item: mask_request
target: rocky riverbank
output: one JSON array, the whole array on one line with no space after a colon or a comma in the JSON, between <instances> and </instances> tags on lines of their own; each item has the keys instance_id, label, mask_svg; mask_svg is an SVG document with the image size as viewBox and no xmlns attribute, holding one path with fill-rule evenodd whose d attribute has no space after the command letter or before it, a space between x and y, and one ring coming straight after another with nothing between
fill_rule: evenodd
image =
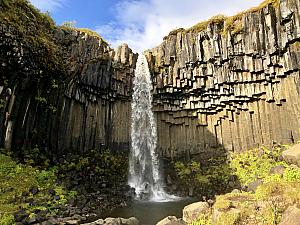
<instances>
[{"instance_id":1,"label":"rocky riverbank","mask_svg":"<svg viewBox=\"0 0 300 225\"><path fill-rule=\"evenodd\" d=\"M285 148L284 151L270 152L266 149L263 151L256 151L252 150L241 153L232 157L232 163L235 167L236 174L243 186L242 190L236 189L229 193L221 195L217 195L214 199L203 202L197 202L186 206L183 210L183 218L179 219L173 216L170 216L157 223L157 225L183 225L187 224L198 225L231 225L236 224L259 225L257 224L266 225L276 224L283 225L298 225L300 216L300 199L299 195L300 187L300 175L299 160L300 144Z\"/></svg>"},{"instance_id":2,"label":"rocky riverbank","mask_svg":"<svg viewBox=\"0 0 300 225\"><path fill-rule=\"evenodd\" d=\"M108 151L98 152L91 151L89 154L78 156L74 155L70 158L66 159L62 159L53 166L51 164L47 166L35 164L40 160L30 161L20 164L8 155L0 154L0 182L1 180L0 189L1 193L0 202L0 224L8 220L16 223L25 225L38 223L51 224L70 224L70 221L78 221L75 223L84 223L100 218L103 213L116 208L124 207L130 204L135 195L134 190L127 185L127 158L122 155L111 155Z\"/></svg>"}]
</instances>

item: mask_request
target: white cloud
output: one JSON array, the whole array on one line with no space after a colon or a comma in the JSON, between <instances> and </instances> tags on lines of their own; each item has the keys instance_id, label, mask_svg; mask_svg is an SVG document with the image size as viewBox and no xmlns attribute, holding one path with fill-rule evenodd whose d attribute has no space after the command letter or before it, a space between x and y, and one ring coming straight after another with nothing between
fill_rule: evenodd
<instances>
[{"instance_id":1,"label":"white cloud","mask_svg":"<svg viewBox=\"0 0 300 225\"><path fill-rule=\"evenodd\" d=\"M106 25L96 27L97 32L105 38L110 43L115 47L122 43L128 43L133 50L140 52L146 49L154 47L161 43L163 37L167 35L173 29L182 27L187 28L201 21L218 14L233 15L238 12L257 5L263 0L195 0L149 0L145 1L133 0L124 0L113 7L115 17L113 21Z\"/></svg>"},{"instance_id":2,"label":"white cloud","mask_svg":"<svg viewBox=\"0 0 300 225\"><path fill-rule=\"evenodd\" d=\"M36 7L42 11L46 11L53 12L55 9L60 8L65 4L66 0L30 0L31 3Z\"/></svg>"}]
</instances>

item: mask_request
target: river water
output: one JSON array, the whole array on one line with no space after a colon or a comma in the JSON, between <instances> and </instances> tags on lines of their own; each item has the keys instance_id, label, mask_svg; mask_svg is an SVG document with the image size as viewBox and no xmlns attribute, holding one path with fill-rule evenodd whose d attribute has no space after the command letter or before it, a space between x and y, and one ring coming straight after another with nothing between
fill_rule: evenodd
<instances>
[{"instance_id":1,"label":"river water","mask_svg":"<svg viewBox=\"0 0 300 225\"><path fill-rule=\"evenodd\" d=\"M182 218L182 211L185 206L194 202L199 201L197 198L184 198L177 201L165 202L161 202L139 201L135 201L129 206L123 208L119 208L105 214L105 217L112 217L116 218L117 217L126 218L135 217L139 220L142 225L156 225L157 222L168 216L175 216L178 218Z\"/></svg>"}]
</instances>

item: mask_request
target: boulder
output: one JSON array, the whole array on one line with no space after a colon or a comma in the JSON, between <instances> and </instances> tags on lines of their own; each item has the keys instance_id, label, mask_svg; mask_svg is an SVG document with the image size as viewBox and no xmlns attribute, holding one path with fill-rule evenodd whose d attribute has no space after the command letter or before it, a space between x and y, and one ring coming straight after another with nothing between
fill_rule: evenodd
<instances>
[{"instance_id":1,"label":"boulder","mask_svg":"<svg viewBox=\"0 0 300 225\"><path fill-rule=\"evenodd\" d=\"M286 168L284 165L277 165L279 166L275 166L270 169L269 173L272 174L276 174L283 175Z\"/></svg>"},{"instance_id":2,"label":"boulder","mask_svg":"<svg viewBox=\"0 0 300 225\"><path fill-rule=\"evenodd\" d=\"M300 209L295 206L291 206L287 208L283 214L282 219L279 225L300 225Z\"/></svg>"},{"instance_id":3,"label":"boulder","mask_svg":"<svg viewBox=\"0 0 300 225\"><path fill-rule=\"evenodd\" d=\"M128 219L125 219L121 218L122 225L139 225L139 221L136 219L138 218L132 217Z\"/></svg>"},{"instance_id":4,"label":"boulder","mask_svg":"<svg viewBox=\"0 0 300 225\"><path fill-rule=\"evenodd\" d=\"M184 222L189 223L190 223L198 218L200 214L202 214L206 213L209 209L209 204L206 202L197 202L192 204L191 204L184 207L183 212L183 218Z\"/></svg>"},{"instance_id":5,"label":"boulder","mask_svg":"<svg viewBox=\"0 0 300 225\"><path fill-rule=\"evenodd\" d=\"M85 223L81 225L84 225L116 225L138 225L140 224L138 220L134 217L128 218L129 219L119 218L109 218L111 217L104 219L106 220L100 219L99 220L89 223Z\"/></svg>"},{"instance_id":6,"label":"boulder","mask_svg":"<svg viewBox=\"0 0 300 225\"><path fill-rule=\"evenodd\" d=\"M165 218L157 223L156 225L182 225L186 224L181 220L183 219L179 219L174 216L169 216Z\"/></svg>"},{"instance_id":7,"label":"boulder","mask_svg":"<svg viewBox=\"0 0 300 225\"><path fill-rule=\"evenodd\" d=\"M290 164L294 164L298 166L300 166L300 144L297 144L288 149L284 151L283 151L282 155L285 161Z\"/></svg>"},{"instance_id":8,"label":"boulder","mask_svg":"<svg viewBox=\"0 0 300 225\"><path fill-rule=\"evenodd\" d=\"M263 180L259 179L257 180L256 180L252 182L248 185L247 190L249 192L255 192L255 191L259 185L260 186L263 182Z\"/></svg>"}]
</instances>

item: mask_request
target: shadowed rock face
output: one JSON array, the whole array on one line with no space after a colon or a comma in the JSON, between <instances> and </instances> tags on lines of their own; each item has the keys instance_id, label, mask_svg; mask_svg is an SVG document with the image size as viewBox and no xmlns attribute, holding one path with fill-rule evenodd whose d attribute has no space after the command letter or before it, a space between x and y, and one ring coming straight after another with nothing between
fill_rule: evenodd
<instances>
[{"instance_id":1,"label":"shadowed rock face","mask_svg":"<svg viewBox=\"0 0 300 225\"><path fill-rule=\"evenodd\" d=\"M60 30L56 36L65 49L67 63L69 74L72 78L67 84L61 109L57 131L61 132L56 141L60 145L57 149L76 149L79 151L98 148L105 145L113 150L128 150L130 138L131 97L133 85L133 76L137 55L125 44L114 50L101 40L77 32L67 33ZM75 39L70 45L64 45L65 41L71 39Z\"/></svg>"},{"instance_id":2,"label":"shadowed rock face","mask_svg":"<svg viewBox=\"0 0 300 225\"><path fill-rule=\"evenodd\" d=\"M132 82L137 55L125 44L113 51L100 37L92 37L81 31L59 28L53 31L55 43L60 50L61 63L65 69L57 72L56 80L48 75L48 81L40 80L37 86L30 75L44 68L29 68L25 66L36 63L30 57L30 49L26 49L18 40L18 34L14 34L10 27L3 25L1 31L1 44L6 47L2 54L12 51L11 58L17 58L13 64L24 66L15 70L10 67L4 68L8 85L4 85L0 80L1 91L0 95L4 100L0 118L2 124L0 132L1 136L1 145L16 151L38 145L41 151L54 155L58 153L74 152L81 153L87 150L107 147L116 151L121 150L125 151L129 149ZM47 81L57 91L48 90L45 88ZM43 97L39 97L39 89L45 92ZM54 73L50 70L49 74Z\"/></svg>"},{"instance_id":3,"label":"shadowed rock face","mask_svg":"<svg viewBox=\"0 0 300 225\"><path fill-rule=\"evenodd\" d=\"M275 7L271 4L257 11L244 14L239 21L243 26L240 32L234 34L230 31L224 33L224 22L209 24L205 30L197 32L193 31L187 32L179 30L166 37L161 45L146 52L153 76L154 96L154 109L156 113L158 128L158 145L163 156L172 157L199 155L204 159L218 153L217 149L221 146L227 150L239 151L252 148L261 145L271 145L274 141L282 143L290 143L300 138L299 130L300 126L299 113L300 100L299 96L300 42L300 0L280 0L280 7Z\"/></svg>"}]
</instances>

